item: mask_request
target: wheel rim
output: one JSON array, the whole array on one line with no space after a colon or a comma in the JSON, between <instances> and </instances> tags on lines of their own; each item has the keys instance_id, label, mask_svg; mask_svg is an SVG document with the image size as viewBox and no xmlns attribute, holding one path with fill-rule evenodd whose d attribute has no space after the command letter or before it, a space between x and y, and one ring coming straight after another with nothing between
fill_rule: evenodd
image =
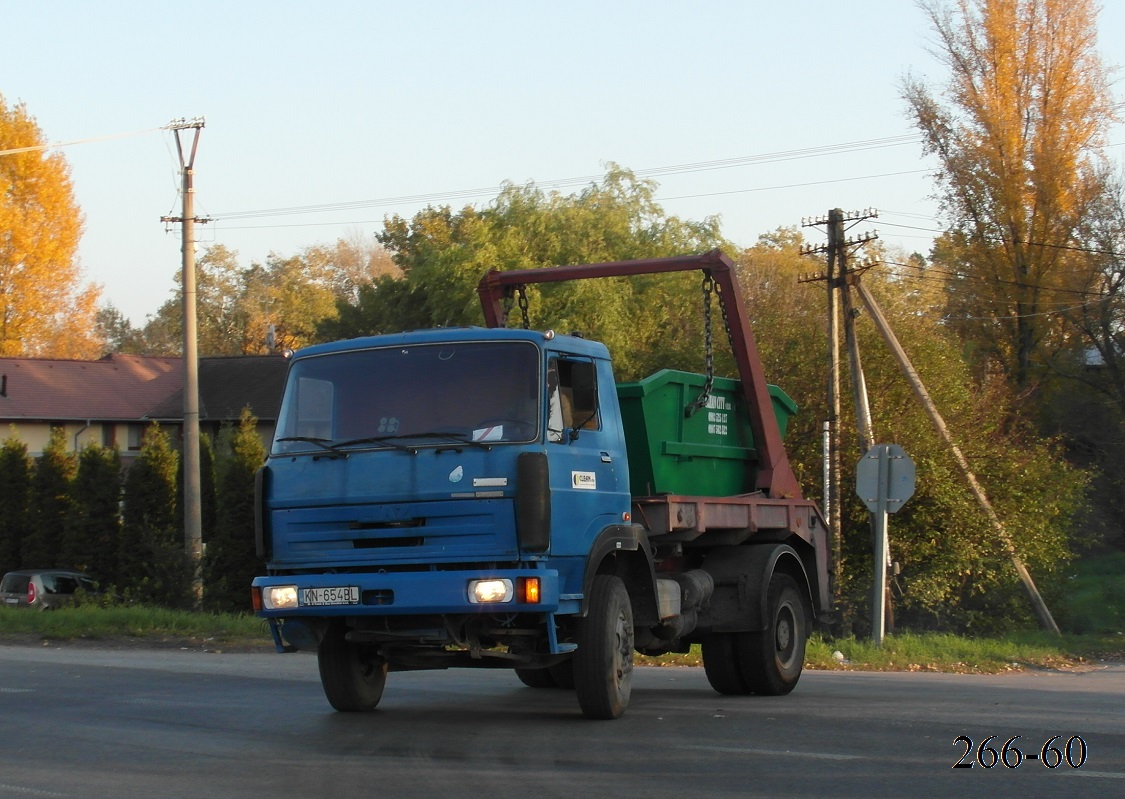
<instances>
[{"instance_id":1,"label":"wheel rim","mask_svg":"<svg viewBox=\"0 0 1125 799\"><path fill-rule=\"evenodd\" d=\"M383 669L383 664L372 659L362 659L356 664L357 673L362 682L368 685L375 683L382 677Z\"/></svg>"},{"instance_id":2,"label":"wheel rim","mask_svg":"<svg viewBox=\"0 0 1125 799\"><path fill-rule=\"evenodd\" d=\"M629 677L633 666L631 654L633 649L632 638L632 625L623 610L616 615L615 632L616 644L613 655L614 659L614 679L619 691Z\"/></svg>"},{"instance_id":3,"label":"wheel rim","mask_svg":"<svg viewBox=\"0 0 1125 799\"><path fill-rule=\"evenodd\" d=\"M794 627L796 623L792 608L788 604L784 604L779 608L775 626L775 647L778 658L784 664L789 664L795 653L796 636Z\"/></svg>"}]
</instances>

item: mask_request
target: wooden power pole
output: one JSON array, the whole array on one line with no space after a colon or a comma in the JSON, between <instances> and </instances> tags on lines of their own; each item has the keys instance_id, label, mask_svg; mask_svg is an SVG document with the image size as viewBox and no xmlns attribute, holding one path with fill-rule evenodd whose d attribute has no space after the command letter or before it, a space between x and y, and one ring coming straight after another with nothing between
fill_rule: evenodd
<instances>
[{"instance_id":1,"label":"wooden power pole","mask_svg":"<svg viewBox=\"0 0 1125 799\"><path fill-rule=\"evenodd\" d=\"M182 227L182 275L183 365L184 369L182 446L184 495L183 500L185 549L194 566L193 589L197 603L202 597L202 525L200 459L200 427L198 366L194 223L207 223L210 219L194 217L194 162L201 130L206 122L201 118L190 120L180 119L172 122L166 127L174 132L182 172L182 213L180 217L161 217L164 223L180 222ZM180 137L183 130L194 130L190 155L186 159Z\"/></svg>"},{"instance_id":2,"label":"wooden power pole","mask_svg":"<svg viewBox=\"0 0 1125 799\"><path fill-rule=\"evenodd\" d=\"M831 541L833 597L838 607L841 599L839 587L844 573L842 546L842 508L843 502L840 433L841 403L840 374L840 303L837 293L843 298L845 338L848 349L851 381L855 399L861 455L873 446L873 435L865 382L854 332L854 315L848 288L848 264L849 248L865 243L872 238L848 239L845 234L845 222L862 220L876 214L871 210L846 214L840 209L832 209L827 216L804 221L804 227L826 225L828 243L825 247L809 246L803 249L804 254L823 253L827 254L827 273L804 278L801 282L824 280L827 288L828 336L827 430L826 475L823 509L827 517Z\"/></svg>"}]
</instances>

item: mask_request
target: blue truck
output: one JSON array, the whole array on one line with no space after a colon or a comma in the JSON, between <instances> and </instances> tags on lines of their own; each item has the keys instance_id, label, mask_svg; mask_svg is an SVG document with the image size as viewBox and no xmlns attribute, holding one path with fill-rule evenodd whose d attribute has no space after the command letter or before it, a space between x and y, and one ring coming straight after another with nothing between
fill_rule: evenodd
<instances>
[{"instance_id":1,"label":"blue truck","mask_svg":"<svg viewBox=\"0 0 1125 799\"><path fill-rule=\"evenodd\" d=\"M634 653L685 652L700 643L707 677L714 690L726 695L789 693L802 672L806 634L829 609L826 525L814 502L803 499L782 444L782 429L795 407L782 390L766 384L731 259L717 250L703 255L487 273L478 286L487 327L425 330L310 346L292 355L273 446L257 480L256 538L267 573L253 580L254 611L268 621L279 651L316 650L324 694L335 710L349 712L375 709L391 671L463 667L511 669L529 688L572 688L587 718L617 719L629 704ZM686 271L702 274L710 364L710 300L717 295L739 373L738 379L665 371L637 383L617 385L606 346L582 337L528 329L526 285L561 281ZM512 312L517 301L524 314L522 328Z\"/></svg>"}]
</instances>

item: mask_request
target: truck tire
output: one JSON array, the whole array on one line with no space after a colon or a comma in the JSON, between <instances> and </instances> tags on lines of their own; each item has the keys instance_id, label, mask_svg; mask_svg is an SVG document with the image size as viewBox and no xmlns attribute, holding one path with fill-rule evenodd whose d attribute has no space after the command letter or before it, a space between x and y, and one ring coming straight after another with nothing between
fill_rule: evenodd
<instances>
[{"instance_id":1,"label":"truck tire","mask_svg":"<svg viewBox=\"0 0 1125 799\"><path fill-rule=\"evenodd\" d=\"M556 686L565 690L572 690L575 688L574 665L573 657L549 667L549 670Z\"/></svg>"},{"instance_id":2,"label":"truck tire","mask_svg":"<svg viewBox=\"0 0 1125 799\"><path fill-rule=\"evenodd\" d=\"M516 675L523 684L529 687L538 689L549 688L574 689L575 685L574 676L573 659L568 659L547 668L515 668Z\"/></svg>"},{"instance_id":3,"label":"truck tire","mask_svg":"<svg viewBox=\"0 0 1125 799\"><path fill-rule=\"evenodd\" d=\"M725 695L744 695L750 692L742 675L737 656L736 633L713 633L704 639L701 647L705 673L709 683L716 692Z\"/></svg>"},{"instance_id":4,"label":"truck tire","mask_svg":"<svg viewBox=\"0 0 1125 799\"><path fill-rule=\"evenodd\" d=\"M518 679L527 687L538 689L557 687L557 684L549 668L516 668L514 670Z\"/></svg>"},{"instance_id":5,"label":"truck tire","mask_svg":"<svg viewBox=\"0 0 1125 799\"><path fill-rule=\"evenodd\" d=\"M789 575L776 573L771 578L767 595L767 628L761 631L736 634L736 655L742 677L749 692L761 695L784 695L793 690L802 672L808 629L808 613L803 596L796 582Z\"/></svg>"},{"instance_id":6,"label":"truck tire","mask_svg":"<svg viewBox=\"0 0 1125 799\"><path fill-rule=\"evenodd\" d=\"M343 712L360 712L371 711L378 705L384 690L388 668L386 661L377 655L369 648L357 645L345 640L342 627L331 627L318 647L318 664L323 689L330 704L335 710Z\"/></svg>"},{"instance_id":7,"label":"truck tire","mask_svg":"<svg viewBox=\"0 0 1125 799\"><path fill-rule=\"evenodd\" d=\"M599 575L594 578L586 617L578 622L578 647L573 656L574 683L579 704L585 716L592 719L615 719L623 714L630 700L634 642L633 617L629 596L622 580L614 575Z\"/></svg>"}]
</instances>

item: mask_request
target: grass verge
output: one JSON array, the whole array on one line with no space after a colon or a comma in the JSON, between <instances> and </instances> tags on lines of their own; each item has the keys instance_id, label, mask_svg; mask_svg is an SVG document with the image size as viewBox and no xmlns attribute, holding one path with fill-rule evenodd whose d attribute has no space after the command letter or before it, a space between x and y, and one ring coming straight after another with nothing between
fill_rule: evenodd
<instances>
[{"instance_id":1,"label":"grass verge","mask_svg":"<svg viewBox=\"0 0 1125 799\"><path fill-rule=\"evenodd\" d=\"M1000 638L971 638L935 633L888 635L880 649L871 642L854 638L832 639L816 634L808 641L805 668L817 669L885 671L928 671L966 673L998 673L1030 669L1065 669L1088 668L1106 660L1125 660L1125 636L1120 633L1054 636L1035 632L1020 632ZM250 615L206 614L147 607L102 607L86 605L49 612L38 612L0 607L0 642L72 642L119 646L190 646L223 651L272 651L272 640L263 621ZM655 658L637 657L640 665L702 666L702 658L698 644L687 654L671 654Z\"/></svg>"},{"instance_id":2,"label":"grass verge","mask_svg":"<svg viewBox=\"0 0 1125 799\"><path fill-rule=\"evenodd\" d=\"M0 608L0 640L19 641L37 640L48 641L93 642L120 645L150 645L191 644L213 648L270 649L274 646L263 620L249 615L195 613L151 607L124 606L102 607L91 604L45 612Z\"/></svg>"},{"instance_id":3,"label":"grass verge","mask_svg":"<svg viewBox=\"0 0 1125 799\"><path fill-rule=\"evenodd\" d=\"M817 670L922 671L958 673L999 673L1032 669L1080 669L1095 666L1104 661L1125 660L1125 634L1055 636L1036 632L1021 632L998 638L971 638L939 633L909 633L887 636L881 648L869 641L854 638L832 639L816 634L811 637L806 648L805 668ZM694 645L690 653L638 658L641 665L702 666L702 656L698 645Z\"/></svg>"}]
</instances>

